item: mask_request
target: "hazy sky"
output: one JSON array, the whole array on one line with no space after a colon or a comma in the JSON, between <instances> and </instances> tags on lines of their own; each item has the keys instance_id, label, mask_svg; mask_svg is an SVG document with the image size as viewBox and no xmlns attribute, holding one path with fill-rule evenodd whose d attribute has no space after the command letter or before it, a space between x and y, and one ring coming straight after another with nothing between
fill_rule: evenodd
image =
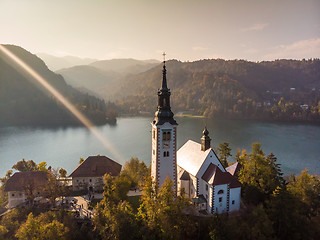
<instances>
[{"instance_id":1,"label":"hazy sky","mask_svg":"<svg viewBox=\"0 0 320 240\"><path fill-rule=\"evenodd\" d=\"M182 61L190 61L207 58L244 59L257 61L284 58L300 59L305 58L320 58L320 0L46 0L0 0L0 43L13 44L21 46L34 53L43 52L58 56L70 55L102 59L118 58L157 59L161 60L161 53L166 50L168 59L178 59Z\"/></svg>"}]
</instances>

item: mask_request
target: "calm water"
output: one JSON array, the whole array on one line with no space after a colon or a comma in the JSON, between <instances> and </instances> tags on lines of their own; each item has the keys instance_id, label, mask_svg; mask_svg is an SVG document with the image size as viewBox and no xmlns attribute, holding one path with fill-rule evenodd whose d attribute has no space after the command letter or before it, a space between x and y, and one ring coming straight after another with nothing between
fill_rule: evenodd
<instances>
[{"instance_id":1,"label":"calm water","mask_svg":"<svg viewBox=\"0 0 320 240\"><path fill-rule=\"evenodd\" d=\"M151 118L119 118L115 126L106 125L98 128L105 137L110 140L115 150L119 152L122 159L116 159L86 128L76 127L51 129L29 128L0 128L0 176L4 176L5 172L10 169L15 163L23 158L27 160L31 159L38 163L45 161L54 168L63 167L70 174L78 164L80 157L86 158L91 155L106 155L122 164L133 156L150 164L151 148ZM239 147L251 152L251 143L260 142L265 153L273 152L276 156L284 173L298 173L307 167L311 173L320 173L320 126L297 124L267 123L248 121L240 121L230 120L226 121L208 120L207 125L214 148L224 141L229 142L233 150L233 155ZM189 139L200 142L205 121L197 118L185 118L177 117L178 126L178 147L180 147Z\"/></svg>"}]
</instances>

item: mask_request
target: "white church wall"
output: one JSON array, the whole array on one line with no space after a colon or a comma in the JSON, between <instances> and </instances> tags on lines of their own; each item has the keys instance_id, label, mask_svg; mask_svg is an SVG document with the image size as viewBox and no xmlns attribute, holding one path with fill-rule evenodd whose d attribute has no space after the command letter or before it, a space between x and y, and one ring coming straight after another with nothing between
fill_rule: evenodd
<instances>
[{"instance_id":1,"label":"white church wall","mask_svg":"<svg viewBox=\"0 0 320 240\"><path fill-rule=\"evenodd\" d=\"M239 210L240 208L241 192L241 187L237 188L231 188L230 191L230 200L229 209L230 213L232 211Z\"/></svg>"},{"instance_id":2,"label":"white church wall","mask_svg":"<svg viewBox=\"0 0 320 240\"><path fill-rule=\"evenodd\" d=\"M225 170L218 159L216 157L213 151L214 150L210 150L208 155L200 168L197 174L197 177L201 178L211 163L219 167L222 172L225 172Z\"/></svg>"},{"instance_id":3,"label":"white church wall","mask_svg":"<svg viewBox=\"0 0 320 240\"><path fill-rule=\"evenodd\" d=\"M214 212L221 213L226 212L227 210L227 197L228 185L226 184L222 184L224 185L218 185L214 187ZM220 193L219 195L219 191L223 191L223 193Z\"/></svg>"}]
</instances>

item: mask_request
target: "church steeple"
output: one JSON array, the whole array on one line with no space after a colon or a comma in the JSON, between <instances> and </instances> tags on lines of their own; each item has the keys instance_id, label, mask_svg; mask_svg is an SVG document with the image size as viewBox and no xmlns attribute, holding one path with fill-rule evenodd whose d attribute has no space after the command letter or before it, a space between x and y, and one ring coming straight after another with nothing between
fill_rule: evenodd
<instances>
[{"instance_id":1,"label":"church steeple","mask_svg":"<svg viewBox=\"0 0 320 240\"><path fill-rule=\"evenodd\" d=\"M158 125L162 125L163 123L168 122L174 125L177 125L176 121L173 118L174 114L171 110L170 101L170 97L171 93L167 86L166 71L165 59L164 57L162 75L162 84L161 89L158 90L158 103L157 110L155 114L155 118L154 123ZM162 55L165 57L165 53Z\"/></svg>"},{"instance_id":2,"label":"church steeple","mask_svg":"<svg viewBox=\"0 0 320 240\"><path fill-rule=\"evenodd\" d=\"M205 151L211 147L210 144L211 140L209 136L209 132L205 126L205 128L203 132L203 136L201 138L201 150L204 151Z\"/></svg>"}]
</instances>

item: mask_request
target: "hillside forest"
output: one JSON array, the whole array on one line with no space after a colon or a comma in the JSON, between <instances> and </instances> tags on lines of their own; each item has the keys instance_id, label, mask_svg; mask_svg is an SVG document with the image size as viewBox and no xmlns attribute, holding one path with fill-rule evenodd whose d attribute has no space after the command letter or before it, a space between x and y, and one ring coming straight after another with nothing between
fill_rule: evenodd
<instances>
[{"instance_id":1,"label":"hillside forest","mask_svg":"<svg viewBox=\"0 0 320 240\"><path fill-rule=\"evenodd\" d=\"M54 126L79 125L80 123L76 118L72 116L58 100L25 72L20 69L14 62L1 52L0 53L0 126ZM108 104L103 100L91 95L85 94L66 84L64 78L60 75L56 74L49 70L43 61L36 56L19 47L11 45L3 45L10 51L39 74L52 86L72 103L79 110L94 123L99 125L104 124L109 121L115 121L116 114Z\"/></svg>"}]
</instances>

